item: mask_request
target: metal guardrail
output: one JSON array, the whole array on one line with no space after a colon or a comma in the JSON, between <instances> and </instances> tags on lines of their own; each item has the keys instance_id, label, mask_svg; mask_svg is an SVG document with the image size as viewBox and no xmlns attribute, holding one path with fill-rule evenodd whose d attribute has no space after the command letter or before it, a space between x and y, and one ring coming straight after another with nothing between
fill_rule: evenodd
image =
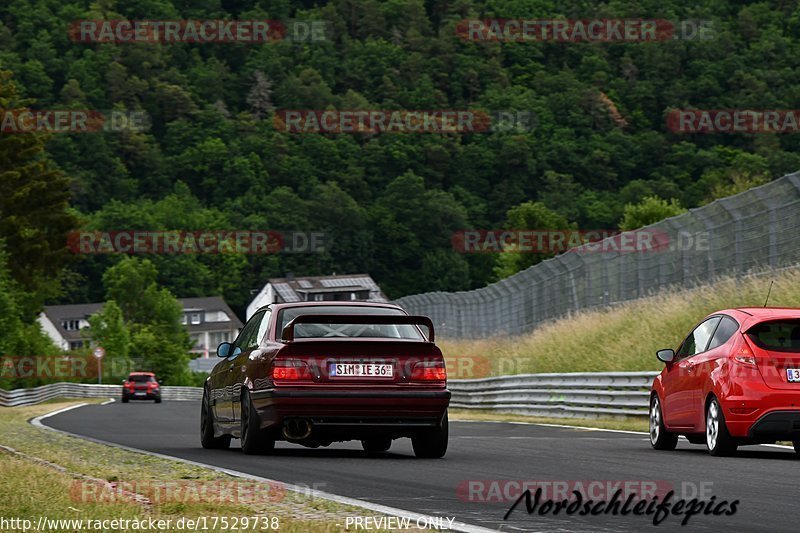
<instances>
[{"instance_id":1,"label":"metal guardrail","mask_svg":"<svg viewBox=\"0 0 800 533\"><path fill-rule=\"evenodd\" d=\"M451 407L526 415L565 418L628 417L648 416L649 387L657 372L609 372L601 373L528 374L462 380L452 380L447 384L452 393ZM119 385L101 385L66 383L57 383L35 388L6 391L0 389L0 406L7 407L30 405L57 398L67 397L71 398L118 397L122 391ZM165 400L186 400L201 401L202 387L176 387L164 386L161 397Z\"/></svg>"},{"instance_id":2,"label":"metal guardrail","mask_svg":"<svg viewBox=\"0 0 800 533\"><path fill-rule=\"evenodd\" d=\"M587 418L610 417L616 418L648 416L649 388L657 372L610 372L602 373L527 374L475 379L449 381L449 387L452 393L450 407L535 416L563 418Z\"/></svg>"},{"instance_id":3,"label":"metal guardrail","mask_svg":"<svg viewBox=\"0 0 800 533\"><path fill-rule=\"evenodd\" d=\"M11 407L38 404L50 400L58 398L117 398L121 396L121 385L82 384L78 383L55 383L29 389L16 389L8 391L0 389L0 407ZM162 400L202 400L202 388L196 387L166 386L162 388Z\"/></svg>"}]
</instances>

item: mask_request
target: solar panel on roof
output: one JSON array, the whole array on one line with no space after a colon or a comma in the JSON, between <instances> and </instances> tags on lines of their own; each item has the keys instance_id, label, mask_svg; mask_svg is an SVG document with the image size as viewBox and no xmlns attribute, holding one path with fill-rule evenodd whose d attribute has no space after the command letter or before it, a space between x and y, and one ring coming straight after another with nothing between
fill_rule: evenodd
<instances>
[{"instance_id":1,"label":"solar panel on roof","mask_svg":"<svg viewBox=\"0 0 800 533\"><path fill-rule=\"evenodd\" d=\"M312 288L313 285L312 285L310 281L306 280L298 280L298 283L301 288Z\"/></svg>"},{"instance_id":2,"label":"solar panel on roof","mask_svg":"<svg viewBox=\"0 0 800 533\"><path fill-rule=\"evenodd\" d=\"M371 278L367 277L365 278L358 278L362 280L361 283L363 286L368 288L373 291L378 291L380 290L378 286Z\"/></svg>"},{"instance_id":3,"label":"solar panel on roof","mask_svg":"<svg viewBox=\"0 0 800 533\"><path fill-rule=\"evenodd\" d=\"M300 299L289 285L285 283L278 283L273 286L276 291L282 299L286 302L295 302L300 301Z\"/></svg>"},{"instance_id":4,"label":"solar panel on roof","mask_svg":"<svg viewBox=\"0 0 800 533\"><path fill-rule=\"evenodd\" d=\"M345 278L325 279L321 280L321 284L325 287L352 287L357 286L370 287L375 285L369 278L363 277L359 278Z\"/></svg>"}]
</instances>

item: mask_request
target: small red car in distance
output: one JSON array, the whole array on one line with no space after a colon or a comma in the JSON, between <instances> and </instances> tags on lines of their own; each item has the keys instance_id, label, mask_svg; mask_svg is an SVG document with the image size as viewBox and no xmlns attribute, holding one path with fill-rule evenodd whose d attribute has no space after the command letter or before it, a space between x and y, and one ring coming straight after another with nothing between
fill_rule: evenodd
<instances>
[{"instance_id":1,"label":"small red car in distance","mask_svg":"<svg viewBox=\"0 0 800 533\"><path fill-rule=\"evenodd\" d=\"M434 330L430 318L407 315L399 306L384 303L327 301L271 304L258 310L248 321L234 342L220 344L216 353L221 359L205 382L201 415L201 443L204 448L227 448L232 438L239 438L245 454L270 453L278 439L314 448L339 441L360 440L367 454L389 451L393 439L410 437L416 457L437 458L445 455L448 442L448 409L450 394L446 387L446 369L441 351L434 343Z\"/></svg>"},{"instance_id":2,"label":"small red car in distance","mask_svg":"<svg viewBox=\"0 0 800 533\"><path fill-rule=\"evenodd\" d=\"M154 373L148 372L131 372L127 379L123 381L122 397L121 399L122 403L127 403L131 400L153 400L157 403L161 403L161 392L160 385L156 378Z\"/></svg>"},{"instance_id":3,"label":"small red car in distance","mask_svg":"<svg viewBox=\"0 0 800 533\"><path fill-rule=\"evenodd\" d=\"M662 349L657 352L657 358L665 363L665 367L653 382L650 400L650 438L653 448L661 450L675 449L679 435L684 435L692 444L706 444L710 455L729 455L740 445L792 441L796 452L800 454L800 308L729 308L707 316L696 326L676 350Z\"/></svg>"}]
</instances>

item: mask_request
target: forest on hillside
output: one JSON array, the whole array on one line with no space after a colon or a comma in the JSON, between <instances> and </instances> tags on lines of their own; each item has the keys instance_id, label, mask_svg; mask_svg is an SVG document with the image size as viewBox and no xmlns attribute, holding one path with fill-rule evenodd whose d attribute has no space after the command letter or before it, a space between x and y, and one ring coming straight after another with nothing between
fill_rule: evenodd
<instances>
[{"instance_id":1,"label":"forest on hillside","mask_svg":"<svg viewBox=\"0 0 800 533\"><path fill-rule=\"evenodd\" d=\"M477 288L541 258L458 253L451 244L453 233L466 228L619 228L627 207L656 201L656 216L694 207L800 168L800 136L788 134L690 134L671 131L665 122L673 109L794 109L800 100L800 8L796 2L724 0L629 0L562 2L547 0L6 0L0 8L0 108L139 110L150 118L143 131L0 136L1 216L8 281L37 296L24 305L30 317L42 303L75 303L104 300L103 274L121 255L65 253L67 232L79 230L198 230L247 229L325 233L324 253L150 255L159 283L177 297L221 294L241 314L255 289L274 276L369 272L390 297L437 290L450 291ZM209 19L325 21L326 38L311 42L130 44L75 42L69 25L82 20ZM712 39L630 43L470 41L457 34L465 19L562 18L644 18L711 21ZM533 127L469 133L294 133L281 130L274 114L290 109L471 110L526 112L535 117ZM41 145L36 174L17 173L14 165L22 144Z\"/></svg>"}]
</instances>

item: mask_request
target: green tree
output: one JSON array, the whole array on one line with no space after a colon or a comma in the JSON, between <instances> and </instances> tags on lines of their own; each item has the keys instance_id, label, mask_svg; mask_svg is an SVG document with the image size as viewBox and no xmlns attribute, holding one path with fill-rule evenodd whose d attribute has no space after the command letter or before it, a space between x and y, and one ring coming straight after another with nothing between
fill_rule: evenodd
<instances>
[{"instance_id":1,"label":"green tree","mask_svg":"<svg viewBox=\"0 0 800 533\"><path fill-rule=\"evenodd\" d=\"M448 287L464 289L468 287L469 279L458 275L464 272L462 258L445 258L441 255L456 255L451 243L454 232L468 227L466 210L452 194L437 190L426 190L423 178L411 172L407 172L393 180L370 211L370 220L375 236L373 255L375 263L374 274L384 290L391 298L413 292L433 290L441 286L440 281L445 280ZM446 274L438 269L451 267L454 263L459 266L451 274ZM443 253L437 254L424 259L435 249Z\"/></svg>"},{"instance_id":2,"label":"green tree","mask_svg":"<svg viewBox=\"0 0 800 533\"><path fill-rule=\"evenodd\" d=\"M770 177L766 173L754 174L749 172L733 171L728 176L728 180L724 182L716 184L712 189L709 195L702 203L708 203L717 199L723 198L734 195L764 184L770 181Z\"/></svg>"},{"instance_id":3,"label":"green tree","mask_svg":"<svg viewBox=\"0 0 800 533\"><path fill-rule=\"evenodd\" d=\"M694 207L757 183L748 178L733 184L736 172L769 180L800 169L798 135L691 135L671 129L668 119L674 109L792 109L796 104L800 17L796 2L714 2L713 39L677 39L651 46L468 42L455 35L463 20L482 17L522 18L557 10L552 0L480 0L457 2L406 0L311 2L298 0L166 2L158 0L103 0L98 2L14 0L0 6L0 65L18 74L20 96L37 98L41 108L142 109L153 121L147 132L100 132L89 135L50 135L46 141L47 156L72 179L66 184L47 178L47 186L25 192L37 201L30 206L13 195L28 186L2 179L0 201L13 211L3 218L13 278L36 277L38 288L22 303L31 318L45 295L57 292L61 258L49 256L51 245L34 233L44 227L63 231L45 219L61 212L47 197L62 194L88 218L101 211L105 222L124 222L143 229L158 221L138 204L163 200L178 180L188 184L200 211L216 206L233 229L327 229L332 215L349 219L331 232L339 242L326 254L285 254L217 262L206 257L153 258L161 283L177 295L220 293L240 303L268 277L290 270L314 275L368 268L393 296L462 285L478 287L493 279L494 256L467 255L468 272L450 256L450 215L464 213L473 228L502 227L509 209L531 199L589 230L617 227L626 204L640 204L644 197L678 198L682 206ZM287 40L266 46L160 46L90 45L71 41L65 20L155 18L172 19L234 19L325 20L326 39L312 43ZM271 109L478 109L530 113L537 118L526 127L497 128L473 134L346 135L289 134L269 120ZM66 303L102 297L101 273L113 260L81 257L68 274L76 290L59 298ZM562 11L565 17L629 17L631 2L588 2ZM398 197L393 181L409 173L421 179L423 192L410 188L411 208L390 206ZM696 19L711 8L666 0L658 8L675 19ZM34 137L12 139L3 132L1 152L27 158L25 147ZM351 200L330 189L321 191L338 209L320 209L319 187L335 183ZM109 218L107 207L117 199L131 215ZM505 274L524 266L510 255ZM458 281L436 271L450 264ZM4 160L0 155L0 170L18 169ZM166 227L186 223L178 217Z\"/></svg>"},{"instance_id":4,"label":"green tree","mask_svg":"<svg viewBox=\"0 0 800 533\"><path fill-rule=\"evenodd\" d=\"M109 300L104 305L102 309L89 318L88 338L95 345L103 347L105 354L103 361L104 372L103 377L105 381L113 383L116 379L124 376L132 367L132 363L129 357L131 339L130 334L124 320L122 311L114 300Z\"/></svg>"},{"instance_id":5,"label":"green tree","mask_svg":"<svg viewBox=\"0 0 800 533\"><path fill-rule=\"evenodd\" d=\"M515 206L508 211L504 228L511 230L536 230L546 232L562 232L573 229L575 225L571 223L563 216L553 211L540 202L529 201ZM514 246L511 250L498 253L494 270L495 279L502 279L555 255L555 251L547 249L543 250L520 250ZM544 238L542 242L548 242Z\"/></svg>"},{"instance_id":6,"label":"green tree","mask_svg":"<svg viewBox=\"0 0 800 533\"><path fill-rule=\"evenodd\" d=\"M45 137L40 134L0 134L0 238L4 239L8 256L14 259L7 264L11 275L30 296L26 303L21 303L27 316L31 317L37 311L44 299L58 295L58 277L68 261L67 234L78 222L69 208L71 180L55 168L45 151ZM0 110L18 110L30 105L32 101L20 99L10 71L0 71Z\"/></svg>"},{"instance_id":7,"label":"green tree","mask_svg":"<svg viewBox=\"0 0 800 533\"><path fill-rule=\"evenodd\" d=\"M166 289L158 286L156 280L157 272L152 262L146 259L126 257L107 270L103 276L108 300L114 300L118 305L127 326L131 332L131 342L130 353L137 366L154 371L167 382L174 385L183 384L188 378L188 352L192 345L189 335L181 322L182 307L175 297Z\"/></svg>"},{"instance_id":8,"label":"green tree","mask_svg":"<svg viewBox=\"0 0 800 533\"><path fill-rule=\"evenodd\" d=\"M624 215L619 227L622 231L628 231L637 229L654 223L670 217L678 215L686 211L680 204L677 199L672 199L668 201L655 196L646 196L639 204L627 204L624 209Z\"/></svg>"},{"instance_id":9,"label":"green tree","mask_svg":"<svg viewBox=\"0 0 800 533\"><path fill-rule=\"evenodd\" d=\"M264 72L260 70L256 70L253 74L254 81L246 99L250 111L255 118L260 119L271 113L276 108L272 102L272 92L270 80L265 76Z\"/></svg>"},{"instance_id":10,"label":"green tree","mask_svg":"<svg viewBox=\"0 0 800 533\"><path fill-rule=\"evenodd\" d=\"M2 241L0 241L0 388L5 389L35 386L45 383L40 379L19 377L18 368L15 364L19 357L56 355L61 352L51 341L42 330L37 322L28 319L23 311L23 302L29 297L11 277L6 254L2 248Z\"/></svg>"}]
</instances>

